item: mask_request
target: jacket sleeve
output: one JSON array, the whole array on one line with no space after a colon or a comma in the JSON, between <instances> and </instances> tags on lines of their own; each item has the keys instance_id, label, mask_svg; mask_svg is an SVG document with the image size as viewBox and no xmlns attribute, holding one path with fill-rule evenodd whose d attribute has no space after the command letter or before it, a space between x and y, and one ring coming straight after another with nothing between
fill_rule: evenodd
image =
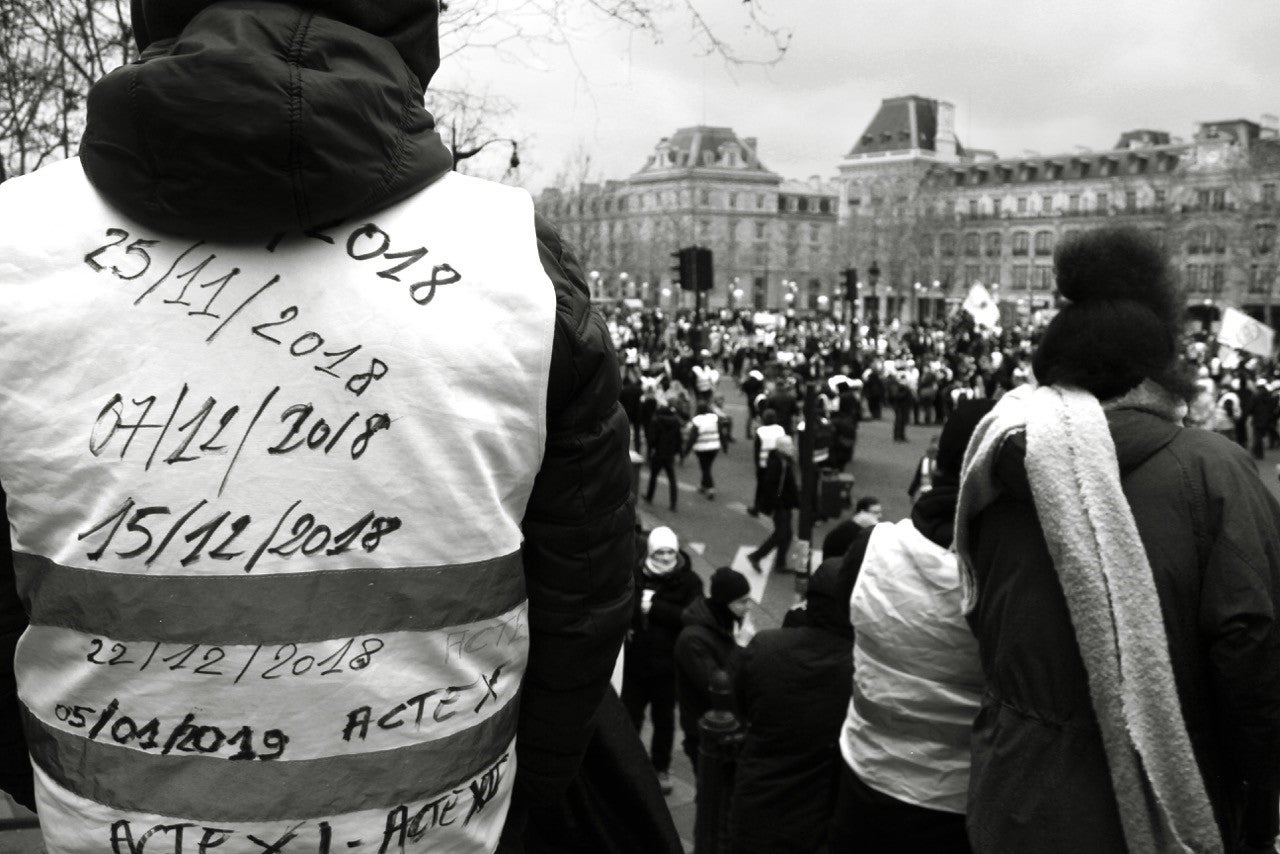
<instances>
[{"instance_id":1,"label":"jacket sleeve","mask_svg":"<svg viewBox=\"0 0 1280 854\"><path fill-rule=\"evenodd\" d=\"M16 685L14 660L17 641L28 626L28 619L17 593L14 573L8 521L4 513L5 495L0 489L0 520L4 525L0 538L0 787L18 803L34 811L33 774L26 744Z\"/></svg>"},{"instance_id":2,"label":"jacket sleeve","mask_svg":"<svg viewBox=\"0 0 1280 854\"><path fill-rule=\"evenodd\" d=\"M1201 588L1200 628L1207 642L1216 704L1229 762L1237 780L1247 786L1249 804L1244 820L1246 838L1251 844L1270 846L1280 823L1277 800L1280 789L1280 539L1280 507L1256 475L1253 462L1241 451L1228 465L1214 466L1210 494L1211 527L1216 530Z\"/></svg>"},{"instance_id":3,"label":"jacket sleeve","mask_svg":"<svg viewBox=\"0 0 1280 854\"><path fill-rule=\"evenodd\" d=\"M635 515L631 487L628 422L618 401L620 372L604 320L591 307L579 265L552 228L538 217L536 223L541 262L556 288L556 320L548 390L546 449L523 520L523 556L529 605L530 655L522 688L517 754L516 805L525 811L556 803L575 774L592 733L591 720L605 693L632 611Z\"/></svg>"}]
</instances>

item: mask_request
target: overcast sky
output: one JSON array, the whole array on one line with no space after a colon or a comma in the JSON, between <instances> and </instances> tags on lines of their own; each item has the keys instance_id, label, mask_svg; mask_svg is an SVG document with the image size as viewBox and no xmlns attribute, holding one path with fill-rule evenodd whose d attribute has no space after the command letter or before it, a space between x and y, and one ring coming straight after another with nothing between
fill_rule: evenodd
<instances>
[{"instance_id":1,"label":"overcast sky","mask_svg":"<svg viewBox=\"0 0 1280 854\"><path fill-rule=\"evenodd\" d=\"M732 66L715 56L701 56L686 15L675 9L660 18L662 41L655 45L649 35L587 21L575 33L571 50L537 43L530 52L471 49L445 59L436 84L507 95L516 106L504 129L523 140L521 181L533 191L554 180L579 149L591 152L593 177L624 178L639 169L658 139L688 125L729 125L741 136L756 136L763 164L787 178L830 177L885 97L912 94L952 101L956 108L957 133L964 146L993 149L1002 156L1109 148L1126 129L1149 127L1190 138L1198 121L1280 113L1280 3L1275 0L1058 0L761 0L771 23L793 31L786 58L772 67ZM764 52L761 40L745 30L744 6L734 0L697 0L722 34L745 52Z\"/></svg>"}]
</instances>

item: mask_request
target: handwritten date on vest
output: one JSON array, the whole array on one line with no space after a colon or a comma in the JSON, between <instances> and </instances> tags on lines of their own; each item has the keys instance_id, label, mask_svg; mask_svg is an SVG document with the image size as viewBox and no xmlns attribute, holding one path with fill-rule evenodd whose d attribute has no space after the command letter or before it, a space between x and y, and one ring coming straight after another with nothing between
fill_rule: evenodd
<instances>
[{"instance_id":1,"label":"handwritten date on vest","mask_svg":"<svg viewBox=\"0 0 1280 854\"><path fill-rule=\"evenodd\" d=\"M248 574L265 553L286 559L298 554L305 556L342 554L357 545L370 553L376 550L384 537L399 529L402 523L398 517L376 516L372 510L337 533L329 525L318 524L313 513L303 513L294 520L288 536L280 533L301 503L298 499L287 508L245 561L244 570ZM208 502L202 499L179 516L157 541L148 519L173 515L169 506L139 506L131 496L114 512L77 534L80 541L101 536L98 546L85 554L89 561L99 561L112 545L125 546L114 551L115 556L124 560L140 559L149 552L143 563L149 566L165 553L187 524ZM255 522L249 514L242 514L232 519L232 511L225 511L188 530L182 538L187 546L175 546L176 552L187 551L177 562L185 567L204 559L231 561L248 554L247 547L232 551L239 539Z\"/></svg>"},{"instance_id":2,"label":"handwritten date on vest","mask_svg":"<svg viewBox=\"0 0 1280 854\"><path fill-rule=\"evenodd\" d=\"M253 826L209 826L186 821L147 826L129 819L117 819L110 826L110 854L205 854L233 840L233 850L251 850L261 854L335 854L339 851L370 850L378 844L378 854L404 854L410 850L425 852L438 843L432 836L432 831L469 823L484 812L501 790L509 754L505 753L469 781L427 801L396 805L388 810L382 825L355 839L341 839L328 820L299 821L269 832ZM252 849L236 845L242 840L253 845Z\"/></svg>"},{"instance_id":3,"label":"handwritten date on vest","mask_svg":"<svg viewBox=\"0 0 1280 854\"><path fill-rule=\"evenodd\" d=\"M401 275L424 259L430 253L426 247L419 247L409 250L391 251L391 237L374 222L365 222L346 233L342 220L303 232L303 237L336 246L336 236L345 233L344 247L346 255L355 261L380 263L390 261L394 263L375 274L380 278L396 282L402 282ZM433 300L439 287L458 283L462 277L449 263L432 264L429 276L408 286L409 297L417 304L426 305ZM287 235L278 233L267 243L266 250L273 253ZM426 271L424 267L414 271L416 275Z\"/></svg>"},{"instance_id":4,"label":"handwritten date on vest","mask_svg":"<svg viewBox=\"0 0 1280 854\"><path fill-rule=\"evenodd\" d=\"M247 725L231 730L197 723L194 711L187 713L177 725L163 724L157 716L143 723L144 717L133 717L120 713L120 700L114 699L101 710L85 705L55 704L55 717L73 730L87 730L87 738L92 741L101 737L119 744L165 755L176 752L219 756L234 760L274 760L282 756L290 739L279 729L266 729L259 740L253 728Z\"/></svg>"},{"instance_id":5,"label":"handwritten date on vest","mask_svg":"<svg viewBox=\"0 0 1280 854\"><path fill-rule=\"evenodd\" d=\"M219 254L200 249L204 241L196 241L180 251L170 240L138 238L129 242L131 232L120 228L106 229L107 242L85 254L84 263L96 272L106 272L124 282L142 281L145 285L132 304L137 306L168 282L174 286L161 291L163 303L190 317L210 319L197 322L215 325L204 340L209 344L256 300L280 281L279 274L262 283L244 281L239 267L218 263ZM316 330L282 329L297 320L302 309L296 304L284 307L267 320L250 327L251 334L286 349L292 358L313 361L313 370L344 381L345 389L358 397L390 371L387 363L375 357L368 361L368 370L361 370L365 357L360 357L339 370L339 366L363 349L362 343L343 347L346 341L326 346L326 337ZM143 277L152 270L153 255L168 254L175 256L167 268L152 280ZM433 295L435 287L448 281L427 282ZM234 298L241 300L228 311Z\"/></svg>"},{"instance_id":6,"label":"handwritten date on vest","mask_svg":"<svg viewBox=\"0 0 1280 854\"><path fill-rule=\"evenodd\" d=\"M190 388L184 384L171 407L166 403L157 411L158 395L136 398L115 392L100 409L90 431L89 452L97 458L118 445L119 459L125 459L132 448L137 456L146 453L146 471L158 459L169 465L227 454L228 449L242 448L266 408L273 402L278 386L264 398L255 416L239 405L221 406L214 397L206 397L202 404L183 407ZM297 403L284 407L277 417L285 429L267 449L267 454L280 455L303 449L328 455L340 446L354 461L364 455L374 434L390 429L392 420L387 413L375 413L362 418L359 410L330 420L318 414L313 403ZM140 436L147 437L135 445ZM161 454L162 445L168 453Z\"/></svg>"},{"instance_id":7,"label":"handwritten date on vest","mask_svg":"<svg viewBox=\"0 0 1280 854\"><path fill-rule=\"evenodd\" d=\"M326 676L364 670L372 664L374 656L386 646L380 637L352 637L326 643L262 645L251 647L244 645L165 644L160 642L113 642L108 639L92 638L86 660L93 665L135 667L140 673L148 669L174 672L186 669L200 676L233 678L232 684L239 683L257 662L257 676L265 680L309 676Z\"/></svg>"}]
</instances>

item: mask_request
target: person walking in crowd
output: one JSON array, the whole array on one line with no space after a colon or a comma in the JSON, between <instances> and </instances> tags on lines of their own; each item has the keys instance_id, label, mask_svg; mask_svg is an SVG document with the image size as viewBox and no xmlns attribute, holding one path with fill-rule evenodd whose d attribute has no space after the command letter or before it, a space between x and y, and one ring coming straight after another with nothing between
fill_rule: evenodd
<instances>
[{"instance_id":1,"label":"person walking in crowd","mask_svg":"<svg viewBox=\"0 0 1280 854\"><path fill-rule=\"evenodd\" d=\"M669 508L673 511L677 510L678 498L678 486L675 467L677 456L682 458L683 430L682 423L675 410L667 402L662 402L654 414L648 451L648 460L650 475L645 496L646 503L652 503L659 473L666 474L669 490Z\"/></svg>"},{"instance_id":2,"label":"person walking in crowd","mask_svg":"<svg viewBox=\"0 0 1280 854\"><path fill-rule=\"evenodd\" d=\"M628 365L624 370L619 395L619 401L631 427L633 449L638 452L642 449L642 441L643 421L641 415L641 409L643 397L643 388L639 371L636 367Z\"/></svg>"},{"instance_id":3,"label":"person walking in crowd","mask_svg":"<svg viewBox=\"0 0 1280 854\"><path fill-rule=\"evenodd\" d=\"M918 498L908 519L876 525L867 538L857 541L842 558L845 576L856 576L850 607L854 635L853 690L841 736L842 773L831 838L831 853L917 851L963 854L969 851L965 825L969 767L969 733L984 685L976 643L964 618L961 581L952 544L961 466L967 442L992 403L984 400L964 403L949 416L941 433L933 489Z\"/></svg>"},{"instance_id":4,"label":"person walking in crowd","mask_svg":"<svg viewBox=\"0 0 1280 854\"><path fill-rule=\"evenodd\" d=\"M90 89L81 154L1 184L0 478L8 499L0 603L0 784L39 815L46 850L63 854L183 847L227 850L326 850L350 839L404 841L420 804L456 804L452 819L432 823L430 847L468 854L521 849L528 815L557 806L577 774L631 614L634 509L617 359L576 259L522 190L461 175L422 100L438 63L438 4L403 0L276 3L134 0L131 30L143 57L110 72ZM352 425L332 453L267 453L267 423L323 432L314 410ZM271 337L291 315L351 361L286 357ZM425 238L435 261L371 286L372 267L350 260L394 247L404 270ZM188 666L160 666L159 659L177 649L199 650ZM96 666L90 640L129 666ZM143 445L125 431L172 421Z\"/></svg>"},{"instance_id":5,"label":"person walking in crowd","mask_svg":"<svg viewBox=\"0 0 1280 854\"><path fill-rule=\"evenodd\" d=\"M696 401L710 403L713 397L720 378L720 372L713 366L711 352L705 349L700 351L696 361L691 368L691 374L693 382Z\"/></svg>"},{"instance_id":6,"label":"person walking in crowd","mask_svg":"<svg viewBox=\"0 0 1280 854\"><path fill-rule=\"evenodd\" d=\"M883 361L878 358L866 370L863 377L864 387L864 394L868 409L869 419L875 421L880 420L886 393Z\"/></svg>"},{"instance_id":7,"label":"person walking in crowd","mask_svg":"<svg viewBox=\"0 0 1280 854\"><path fill-rule=\"evenodd\" d=\"M678 537L670 527L653 528L648 536L643 557L635 570L636 594L633 613L624 651L622 701L638 731L642 728L647 707L653 728L650 746L650 756L664 794L672 789L669 773L675 733L676 689L675 643L684 625L682 615L686 608L702 597L702 582L692 569L689 555L679 548Z\"/></svg>"},{"instance_id":8,"label":"person walking in crowd","mask_svg":"<svg viewBox=\"0 0 1280 854\"><path fill-rule=\"evenodd\" d=\"M756 404L757 398L763 393L765 382L765 376L760 370L753 368L747 374L740 384L740 388L744 395L746 403L747 415L745 429L747 439L753 439L756 426L756 419L759 415Z\"/></svg>"},{"instance_id":9,"label":"person walking in crowd","mask_svg":"<svg viewBox=\"0 0 1280 854\"><path fill-rule=\"evenodd\" d=\"M764 572L759 562L771 553L776 552L772 571L778 573L788 573L788 556L793 534L792 523L792 511L799 506L799 490L797 480L794 444L790 436L778 437L773 451L769 453L765 472L762 481L758 506L760 511L770 514L773 526L771 534L759 547L748 554L747 559L755 572Z\"/></svg>"},{"instance_id":10,"label":"person walking in crowd","mask_svg":"<svg viewBox=\"0 0 1280 854\"><path fill-rule=\"evenodd\" d=\"M777 423L775 410L766 407L761 416L761 424L756 430L754 445L755 475L755 488L752 503L747 512L753 516L759 515L762 505L762 495L769 458L778 441L786 435L782 426Z\"/></svg>"},{"instance_id":11,"label":"person walking in crowd","mask_svg":"<svg viewBox=\"0 0 1280 854\"><path fill-rule=\"evenodd\" d=\"M685 457L691 450L698 461L700 469L700 479L699 492L709 500L714 500L716 494L712 469L715 460L722 447L720 418L707 401L700 401L697 405L697 413L691 421L683 454Z\"/></svg>"},{"instance_id":12,"label":"person walking in crowd","mask_svg":"<svg viewBox=\"0 0 1280 854\"><path fill-rule=\"evenodd\" d=\"M1180 425L1195 388L1194 375L1178 358L1183 302L1166 255L1145 234L1129 229L1100 229L1058 247L1054 264L1064 304L1046 329L1031 361L1040 386L1006 395L976 433L964 473L955 540L987 689L973 730L969 838L977 852L1273 851L1280 815L1280 506L1260 480L1254 461L1228 438Z\"/></svg>"},{"instance_id":13,"label":"person walking in crowd","mask_svg":"<svg viewBox=\"0 0 1280 854\"><path fill-rule=\"evenodd\" d=\"M750 587L746 577L729 567L720 567L711 575L709 596L693 601L682 613L683 627L675 643L676 685L683 749L696 772L699 766L699 720L711 707L710 685L713 674L719 669L732 679L735 672L740 648L748 642L755 631L748 617Z\"/></svg>"},{"instance_id":14,"label":"person walking in crowd","mask_svg":"<svg viewBox=\"0 0 1280 854\"><path fill-rule=\"evenodd\" d=\"M743 650L737 664L734 685L737 709L747 728L737 761L729 821L732 853L737 854L813 854L824 851L833 814L841 761L837 740L850 698L853 632L849 620L850 589L840 571L840 558L825 560L808 582L804 625L760 631Z\"/></svg>"},{"instance_id":15,"label":"person walking in crowd","mask_svg":"<svg viewBox=\"0 0 1280 854\"><path fill-rule=\"evenodd\" d=\"M886 399L893 412L893 422L892 435L895 442L908 442L906 430L913 407L913 393L909 385L905 372L893 370L889 373L885 381L885 391Z\"/></svg>"},{"instance_id":16,"label":"person walking in crowd","mask_svg":"<svg viewBox=\"0 0 1280 854\"><path fill-rule=\"evenodd\" d=\"M932 487L934 474L936 470L936 460L939 438L936 434L930 440L930 444L915 467L913 478L907 489L908 495L913 501L920 495L929 491Z\"/></svg>"}]
</instances>

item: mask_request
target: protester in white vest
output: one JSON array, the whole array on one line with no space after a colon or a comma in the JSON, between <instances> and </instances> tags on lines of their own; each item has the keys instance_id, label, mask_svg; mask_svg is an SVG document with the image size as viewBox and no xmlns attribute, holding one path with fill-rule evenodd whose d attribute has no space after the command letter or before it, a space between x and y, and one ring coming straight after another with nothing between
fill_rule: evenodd
<instances>
[{"instance_id":1,"label":"protester in white vest","mask_svg":"<svg viewBox=\"0 0 1280 854\"><path fill-rule=\"evenodd\" d=\"M404 0L134 2L133 25L143 58L109 74L91 89L81 155L0 186L0 464L15 571L1 581L0 682L0 786L39 813L48 854L380 850L484 853L519 845L527 816L557 804L576 773L631 613L633 512L626 421L618 404L619 373L604 322L590 308L578 263L520 190L461 176L421 102L437 63L437 4Z\"/></svg>"}]
</instances>

